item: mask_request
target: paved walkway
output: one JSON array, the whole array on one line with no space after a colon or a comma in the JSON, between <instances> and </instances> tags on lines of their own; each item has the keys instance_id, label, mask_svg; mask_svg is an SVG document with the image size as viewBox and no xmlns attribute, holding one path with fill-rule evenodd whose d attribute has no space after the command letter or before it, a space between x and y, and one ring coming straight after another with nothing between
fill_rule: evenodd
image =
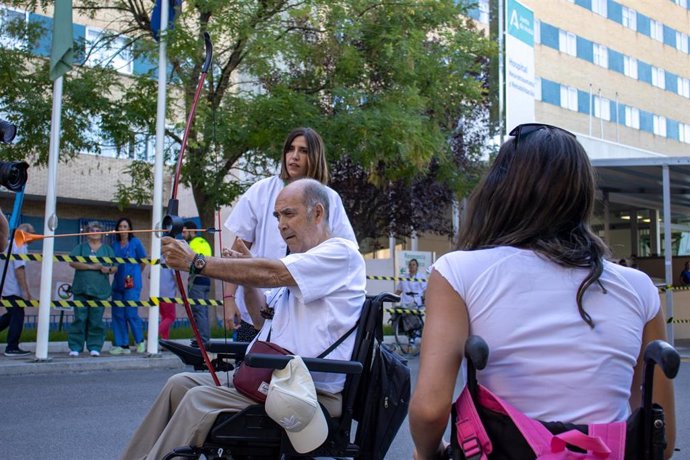
<instances>
[{"instance_id":1,"label":"paved walkway","mask_svg":"<svg viewBox=\"0 0 690 460\"><path fill-rule=\"evenodd\" d=\"M133 352L129 355L121 355L115 356L108 353L111 347L111 342L106 342L99 357L92 357L85 353L81 353L79 357L71 357L67 354L69 350L66 342L50 342L48 349L48 360L38 361L35 355L35 343L20 343L21 348L33 353L25 357L6 357L0 353L0 375L46 374L68 372L83 372L99 370L147 369L154 368L176 368L183 369L185 366L177 356L167 351L163 351L156 355L144 354ZM1 344L0 349L4 351L4 344ZM181 342L189 343L189 339Z\"/></svg>"}]
</instances>

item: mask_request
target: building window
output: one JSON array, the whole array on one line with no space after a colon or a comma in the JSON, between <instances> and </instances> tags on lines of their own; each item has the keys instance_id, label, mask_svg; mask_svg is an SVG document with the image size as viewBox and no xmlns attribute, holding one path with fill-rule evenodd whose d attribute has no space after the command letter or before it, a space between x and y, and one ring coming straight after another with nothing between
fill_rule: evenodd
<instances>
[{"instance_id":1,"label":"building window","mask_svg":"<svg viewBox=\"0 0 690 460\"><path fill-rule=\"evenodd\" d=\"M690 125L682 123L679 123L678 125L679 141L682 142L690 144Z\"/></svg>"},{"instance_id":2,"label":"building window","mask_svg":"<svg viewBox=\"0 0 690 460\"><path fill-rule=\"evenodd\" d=\"M610 112L610 100L603 98L599 96L594 96L594 116L608 121L611 119Z\"/></svg>"},{"instance_id":3,"label":"building window","mask_svg":"<svg viewBox=\"0 0 690 460\"><path fill-rule=\"evenodd\" d=\"M640 127L640 122L639 109L631 107L625 106L625 125L632 128L639 129Z\"/></svg>"},{"instance_id":4,"label":"building window","mask_svg":"<svg viewBox=\"0 0 690 460\"><path fill-rule=\"evenodd\" d=\"M535 44L541 44L541 33L540 29L541 21L535 19L534 24L534 38Z\"/></svg>"},{"instance_id":5,"label":"building window","mask_svg":"<svg viewBox=\"0 0 690 460\"><path fill-rule=\"evenodd\" d=\"M575 34L563 30L559 30L559 50L572 56L576 56L576 38Z\"/></svg>"},{"instance_id":6,"label":"building window","mask_svg":"<svg viewBox=\"0 0 690 460\"><path fill-rule=\"evenodd\" d=\"M654 134L664 137L666 136L666 118L662 116L657 115L653 115L653 130Z\"/></svg>"},{"instance_id":7,"label":"building window","mask_svg":"<svg viewBox=\"0 0 690 460\"><path fill-rule=\"evenodd\" d=\"M624 6L622 8L622 24L626 27L636 31L637 28L637 14L635 10Z\"/></svg>"},{"instance_id":8,"label":"building window","mask_svg":"<svg viewBox=\"0 0 690 460\"><path fill-rule=\"evenodd\" d=\"M19 49L26 42L20 38L11 35L6 29L14 23L20 22L26 24L28 20L28 13L24 11L12 9L6 6L0 5L0 47L8 49Z\"/></svg>"},{"instance_id":9,"label":"building window","mask_svg":"<svg viewBox=\"0 0 690 460\"><path fill-rule=\"evenodd\" d=\"M652 85L661 89L665 89L665 73L664 69L652 66Z\"/></svg>"},{"instance_id":10,"label":"building window","mask_svg":"<svg viewBox=\"0 0 690 460\"><path fill-rule=\"evenodd\" d=\"M676 48L680 51L686 53L688 53L688 35L684 33L676 31Z\"/></svg>"},{"instance_id":11,"label":"building window","mask_svg":"<svg viewBox=\"0 0 690 460\"><path fill-rule=\"evenodd\" d=\"M577 102L577 92L576 88L564 86L560 86L560 103L561 107L565 108L570 110L577 111L578 107Z\"/></svg>"},{"instance_id":12,"label":"building window","mask_svg":"<svg viewBox=\"0 0 690 460\"><path fill-rule=\"evenodd\" d=\"M678 81L677 88L677 92L678 94L687 98L690 98L690 79L684 78L679 78Z\"/></svg>"},{"instance_id":13,"label":"building window","mask_svg":"<svg viewBox=\"0 0 690 460\"><path fill-rule=\"evenodd\" d=\"M541 101L542 99L542 91L541 78L537 77L535 79L535 99Z\"/></svg>"},{"instance_id":14,"label":"building window","mask_svg":"<svg viewBox=\"0 0 690 460\"><path fill-rule=\"evenodd\" d=\"M130 50L128 48L124 37L112 37L104 34L102 30L87 27L85 37L87 44L87 56L86 65L93 66L100 65L104 67L109 67L121 73L131 75L133 71L133 61Z\"/></svg>"},{"instance_id":15,"label":"building window","mask_svg":"<svg viewBox=\"0 0 690 460\"><path fill-rule=\"evenodd\" d=\"M592 0L592 11L595 13L600 15L604 17L607 17L607 0Z\"/></svg>"},{"instance_id":16,"label":"building window","mask_svg":"<svg viewBox=\"0 0 690 460\"><path fill-rule=\"evenodd\" d=\"M114 143L107 136L101 129L102 120L100 116L92 116L90 119L90 126L82 135L86 141L92 144L93 148L94 149L84 153L95 154L105 157L116 158L118 157L118 150Z\"/></svg>"},{"instance_id":17,"label":"building window","mask_svg":"<svg viewBox=\"0 0 690 460\"><path fill-rule=\"evenodd\" d=\"M638 79L638 64L637 59L629 56L624 56L624 74L629 77L634 79Z\"/></svg>"},{"instance_id":18,"label":"building window","mask_svg":"<svg viewBox=\"0 0 690 460\"><path fill-rule=\"evenodd\" d=\"M593 57L594 63L604 68L608 68L608 51L606 46L597 44L593 44Z\"/></svg>"},{"instance_id":19,"label":"building window","mask_svg":"<svg viewBox=\"0 0 690 460\"><path fill-rule=\"evenodd\" d=\"M687 0L672 0L675 4L680 6L684 8L687 8L688 3Z\"/></svg>"},{"instance_id":20,"label":"building window","mask_svg":"<svg viewBox=\"0 0 690 460\"><path fill-rule=\"evenodd\" d=\"M661 22L651 19L650 20L650 37L658 41L663 42L663 25Z\"/></svg>"}]
</instances>

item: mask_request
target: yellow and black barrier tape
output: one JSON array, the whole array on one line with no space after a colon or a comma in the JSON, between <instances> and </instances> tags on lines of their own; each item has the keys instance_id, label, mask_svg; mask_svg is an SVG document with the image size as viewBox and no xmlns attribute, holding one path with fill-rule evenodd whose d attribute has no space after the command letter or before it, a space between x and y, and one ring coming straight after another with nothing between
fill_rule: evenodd
<instances>
[{"instance_id":1,"label":"yellow and black barrier tape","mask_svg":"<svg viewBox=\"0 0 690 460\"><path fill-rule=\"evenodd\" d=\"M116 264L133 263L137 264L142 263L153 265L160 265L163 267L167 268L167 265L161 264L160 259L140 258L105 257L86 256L53 255L53 261L66 262L97 263ZM27 261L42 261L44 257L40 254L12 254L11 259L15 260L17 259ZM6 260L6 255L5 254L0 255L0 260Z\"/></svg>"},{"instance_id":2,"label":"yellow and black barrier tape","mask_svg":"<svg viewBox=\"0 0 690 460\"><path fill-rule=\"evenodd\" d=\"M394 313L401 314L409 314L421 316L424 316L424 310L403 308L395 307L397 308L386 308L385 311L392 314Z\"/></svg>"},{"instance_id":3,"label":"yellow and black barrier tape","mask_svg":"<svg viewBox=\"0 0 690 460\"><path fill-rule=\"evenodd\" d=\"M415 278L403 277L385 276L381 276L369 275L365 277L370 280L394 281L410 281L423 282L427 282L428 280L424 278Z\"/></svg>"},{"instance_id":4,"label":"yellow and black barrier tape","mask_svg":"<svg viewBox=\"0 0 690 460\"><path fill-rule=\"evenodd\" d=\"M690 286L686 285L668 285L664 286L658 286L659 293L663 292L670 291L685 291L690 290Z\"/></svg>"},{"instance_id":5,"label":"yellow and black barrier tape","mask_svg":"<svg viewBox=\"0 0 690 460\"><path fill-rule=\"evenodd\" d=\"M157 297L153 297L147 300L134 301L112 300L90 300L86 301L66 300L59 300L51 301L51 308L57 308L88 307L150 307L157 306L162 302L178 304L183 304L183 298ZM0 299L0 306L8 308L15 307L19 307L23 308L30 307L39 307L40 301L35 299L30 301L19 299L15 300L5 299ZM224 301L212 299L188 299L190 305L222 306Z\"/></svg>"},{"instance_id":6,"label":"yellow and black barrier tape","mask_svg":"<svg viewBox=\"0 0 690 460\"><path fill-rule=\"evenodd\" d=\"M666 322L668 324L686 324L690 323L690 319L679 319L671 317L672 318L668 318Z\"/></svg>"}]
</instances>

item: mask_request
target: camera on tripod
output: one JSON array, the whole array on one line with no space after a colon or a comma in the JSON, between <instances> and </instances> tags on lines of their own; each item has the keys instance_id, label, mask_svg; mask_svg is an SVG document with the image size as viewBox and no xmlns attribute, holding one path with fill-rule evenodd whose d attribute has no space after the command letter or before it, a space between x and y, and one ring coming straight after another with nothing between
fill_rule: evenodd
<instances>
[{"instance_id":1,"label":"camera on tripod","mask_svg":"<svg viewBox=\"0 0 690 460\"><path fill-rule=\"evenodd\" d=\"M12 192L20 192L28 180L28 175L27 171L29 166L27 162L10 162L0 161L0 184Z\"/></svg>"},{"instance_id":2,"label":"camera on tripod","mask_svg":"<svg viewBox=\"0 0 690 460\"><path fill-rule=\"evenodd\" d=\"M27 182L28 176L27 172L29 165L25 162L12 162L0 161L0 184L12 192L17 192L21 191ZM15 125L0 118L0 142L5 143L11 143L15 136L17 129Z\"/></svg>"}]
</instances>

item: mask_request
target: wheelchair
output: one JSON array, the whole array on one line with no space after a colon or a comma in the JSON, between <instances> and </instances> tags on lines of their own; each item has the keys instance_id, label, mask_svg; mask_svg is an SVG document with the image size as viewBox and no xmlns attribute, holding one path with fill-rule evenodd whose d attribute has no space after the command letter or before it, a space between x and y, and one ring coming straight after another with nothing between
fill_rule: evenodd
<instances>
[{"instance_id":1,"label":"wheelchair","mask_svg":"<svg viewBox=\"0 0 690 460\"><path fill-rule=\"evenodd\" d=\"M359 428L366 424L358 423L352 441L353 421L361 421L363 409L374 402L366 400L368 375L372 364L375 341L382 330L383 302L395 302L400 299L392 294L384 293L374 297L367 295L358 324L351 361L310 358L302 358L310 371L347 374L342 396L342 414L334 419L323 409L329 426L329 437L320 447L306 455L296 453L283 429L266 414L262 404L252 405L239 412L224 412L218 416L202 446L180 446L165 456L164 460L183 458L203 459L266 460L310 459L314 457L341 457L368 460L383 460L361 446L373 444L366 437L370 435ZM223 371L232 369L231 360L244 360L249 366L276 369L284 368L292 357L250 353L245 355L248 343L223 343L217 339L207 343L207 351L217 354L213 364ZM160 345L178 355L183 361L198 370L205 369L199 349L161 339Z\"/></svg>"},{"instance_id":2,"label":"wheelchair","mask_svg":"<svg viewBox=\"0 0 690 460\"><path fill-rule=\"evenodd\" d=\"M415 292L407 292L406 294L414 299L414 304L394 308L389 321L392 327L397 350L404 356L416 356L420 353L421 340L424 324L424 317L425 311L422 299L418 300L419 294Z\"/></svg>"},{"instance_id":3,"label":"wheelchair","mask_svg":"<svg viewBox=\"0 0 690 460\"><path fill-rule=\"evenodd\" d=\"M663 455L666 444L663 407L652 402L654 367L658 364L667 378L673 379L677 375L680 364L680 356L676 349L664 341L656 340L647 345L644 352L644 374L642 388L642 406L634 411L627 421L625 451L624 460L663 460ZM485 341L479 336L469 336L465 345L465 356L467 360L467 386L482 423L491 441L494 450L488 455L488 460L530 460L535 458L535 454L511 419L506 415L495 412L480 405L477 398L478 388L477 371L484 369L488 361L489 349ZM471 454L466 458L465 452L458 442L456 422L457 418L454 403L451 418L451 444L445 453L450 460L478 459L482 456L481 446L476 454L476 443L472 443ZM559 422L540 422L553 434L558 434L575 429L587 434L588 426Z\"/></svg>"}]
</instances>

